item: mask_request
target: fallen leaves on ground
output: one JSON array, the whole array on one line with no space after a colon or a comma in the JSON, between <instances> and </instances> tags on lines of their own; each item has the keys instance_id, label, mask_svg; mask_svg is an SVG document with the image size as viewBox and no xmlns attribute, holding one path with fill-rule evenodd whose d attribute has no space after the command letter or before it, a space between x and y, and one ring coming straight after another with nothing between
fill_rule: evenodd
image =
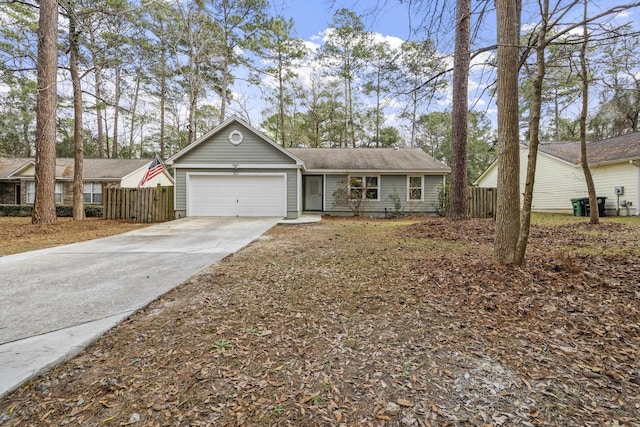
<instances>
[{"instance_id":1,"label":"fallen leaves on ground","mask_svg":"<svg viewBox=\"0 0 640 427\"><path fill-rule=\"evenodd\" d=\"M244 426L263 425L302 426L543 426L640 426L640 233L637 226L607 223L597 227L581 225L533 226L526 267L505 267L492 262L493 221L450 222L441 218L407 221L328 219L316 225L279 226L243 250L202 272L127 320L74 359L0 400L0 425Z\"/></svg>"},{"instance_id":2,"label":"fallen leaves on ground","mask_svg":"<svg viewBox=\"0 0 640 427\"><path fill-rule=\"evenodd\" d=\"M56 223L47 225L31 225L31 218L21 217L0 217L0 256L2 256L88 240L109 236L141 228L149 225L116 220L105 220L98 218L90 218L83 220L75 221L71 218L58 218Z\"/></svg>"}]
</instances>

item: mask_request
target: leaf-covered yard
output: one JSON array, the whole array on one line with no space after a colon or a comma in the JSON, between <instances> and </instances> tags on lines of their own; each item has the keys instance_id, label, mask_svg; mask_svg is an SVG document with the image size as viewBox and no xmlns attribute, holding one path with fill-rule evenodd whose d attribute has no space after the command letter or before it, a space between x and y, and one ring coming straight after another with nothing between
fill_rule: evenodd
<instances>
[{"instance_id":1,"label":"leaf-covered yard","mask_svg":"<svg viewBox=\"0 0 640 427\"><path fill-rule=\"evenodd\" d=\"M494 264L491 259L492 221L449 222L441 218L409 221L329 219L314 225L277 227L245 249L196 276L117 327L81 355L0 400L0 425L248 426L257 425L435 426L458 425L499 426L596 426L640 426L640 229L638 221L605 223L596 227L579 222L534 226L526 268L510 268Z\"/></svg>"}]
</instances>

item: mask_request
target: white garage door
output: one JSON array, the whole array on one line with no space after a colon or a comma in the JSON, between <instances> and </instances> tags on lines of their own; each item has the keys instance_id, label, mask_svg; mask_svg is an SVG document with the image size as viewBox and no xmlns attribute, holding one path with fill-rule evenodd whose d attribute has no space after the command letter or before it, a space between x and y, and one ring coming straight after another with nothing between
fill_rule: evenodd
<instances>
[{"instance_id":1,"label":"white garage door","mask_svg":"<svg viewBox=\"0 0 640 427\"><path fill-rule=\"evenodd\" d=\"M187 181L188 209L187 216L286 216L286 206L285 175L189 175Z\"/></svg>"}]
</instances>

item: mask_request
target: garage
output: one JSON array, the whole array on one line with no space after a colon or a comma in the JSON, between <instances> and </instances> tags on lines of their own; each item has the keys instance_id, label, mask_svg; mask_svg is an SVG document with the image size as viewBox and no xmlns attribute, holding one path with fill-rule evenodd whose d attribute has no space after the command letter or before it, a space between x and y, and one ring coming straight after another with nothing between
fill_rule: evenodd
<instances>
[{"instance_id":1,"label":"garage","mask_svg":"<svg viewBox=\"0 0 640 427\"><path fill-rule=\"evenodd\" d=\"M188 173L187 178L187 216L269 216L282 217L286 216L286 174L228 174Z\"/></svg>"}]
</instances>

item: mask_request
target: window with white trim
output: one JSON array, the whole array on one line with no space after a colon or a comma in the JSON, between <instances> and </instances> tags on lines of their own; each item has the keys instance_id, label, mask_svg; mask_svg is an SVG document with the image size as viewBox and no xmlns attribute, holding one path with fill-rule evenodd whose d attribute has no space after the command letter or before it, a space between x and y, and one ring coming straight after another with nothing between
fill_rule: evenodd
<instances>
[{"instance_id":1,"label":"window with white trim","mask_svg":"<svg viewBox=\"0 0 640 427\"><path fill-rule=\"evenodd\" d=\"M35 182L31 181L30 181L26 183L26 203L34 203L35 197Z\"/></svg>"},{"instance_id":2,"label":"window with white trim","mask_svg":"<svg viewBox=\"0 0 640 427\"><path fill-rule=\"evenodd\" d=\"M35 199L35 181L28 181L27 183L26 203L34 203ZM62 203L62 183L55 182L55 203Z\"/></svg>"},{"instance_id":3,"label":"window with white trim","mask_svg":"<svg viewBox=\"0 0 640 427\"><path fill-rule=\"evenodd\" d=\"M362 199L371 200L379 200L379 176L349 176L349 195L352 200Z\"/></svg>"},{"instance_id":4,"label":"window with white trim","mask_svg":"<svg viewBox=\"0 0 640 427\"><path fill-rule=\"evenodd\" d=\"M102 184L95 182L85 182L83 185L83 199L85 203L92 204L98 204L102 203Z\"/></svg>"},{"instance_id":5,"label":"window with white trim","mask_svg":"<svg viewBox=\"0 0 640 427\"><path fill-rule=\"evenodd\" d=\"M409 201L419 201L423 200L423 190L424 176L407 176L407 192Z\"/></svg>"}]
</instances>

